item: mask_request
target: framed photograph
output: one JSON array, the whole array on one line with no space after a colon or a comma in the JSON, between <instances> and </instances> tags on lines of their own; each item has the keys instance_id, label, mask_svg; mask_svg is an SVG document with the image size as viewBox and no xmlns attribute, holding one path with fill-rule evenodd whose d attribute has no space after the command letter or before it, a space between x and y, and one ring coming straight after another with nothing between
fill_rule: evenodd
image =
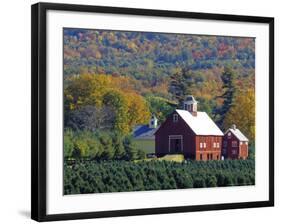
<instances>
[{"instance_id":1,"label":"framed photograph","mask_svg":"<svg viewBox=\"0 0 281 224\"><path fill-rule=\"evenodd\" d=\"M262 17L141 9L45 3L39 3L32 6L32 209L31 215L33 220L44 221L108 217L229 209L274 206L274 18Z\"/></svg>"}]
</instances>

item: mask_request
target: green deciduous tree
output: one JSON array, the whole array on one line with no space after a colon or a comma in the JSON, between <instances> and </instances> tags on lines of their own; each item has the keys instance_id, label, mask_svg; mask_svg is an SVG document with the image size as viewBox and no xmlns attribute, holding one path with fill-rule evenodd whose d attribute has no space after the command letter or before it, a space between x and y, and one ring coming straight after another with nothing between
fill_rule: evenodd
<instances>
[{"instance_id":1,"label":"green deciduous tree","mask_svg":"<svg viewBox=\"0 0 281 224\"><path fill-rule=\"evenodd\" d=\"M115 114L115 119L113 125L114 123L114 129L119 131L123 133L129 133L130 129L129 125L128 124L128 112L127 114L128 105L125 97L126 97L121 91L117 90L111 90L107 92L106 92L103 97L103 104L106 106L110 106L112 107Z\"/></svg>"},{"instance_id":2,"label":"green deciduous tree","mask_svg":"<svg viewBox=\"0 0 281 224\"><path fill-rule=\"evenodd\" d=\"M171 113L172 113L176 106L176 105L169 101L161 97L151 95L145 96L148 103L150 112L156 116L160 123L164 122L167 116Z\"/></svg>"}]
</instances>

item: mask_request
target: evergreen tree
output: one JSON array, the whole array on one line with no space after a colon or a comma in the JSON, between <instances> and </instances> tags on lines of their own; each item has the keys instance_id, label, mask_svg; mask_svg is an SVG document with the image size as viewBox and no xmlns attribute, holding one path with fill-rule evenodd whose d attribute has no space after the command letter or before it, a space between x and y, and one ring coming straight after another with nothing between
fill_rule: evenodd
<instances>
[{"instance_id":1,"label":"evergreen tree","mask_svg":"<svg viewBox=\"0 0 281 224\"><path fill-rule=\"evenodd\" d=\"M110 160L114 158L114 153L115 155L114 149L112 145L112 141L111 137L107 134L103 133L101 133L99 137L99 140L104 150L102 155L103 159Z\"/></svg>"},{"instance_id":2,"label":"evergreen tree","mask_svg":"<svg viewBox=\"0 0 281 224\"><path fill-rule=\"evenodd\" d=\"M114 132L112 135L112 142L114 149L115 153L114 158L118 160L123 158L125 154L125 149L123 143L123 138L121 134L117 132Z\"/></svg>"},{"instance_id":3,"label":"evergreen tree","mask_svg":"<svg viewBox=\"0 0 281 224\"><path fill-rule=\"evenodd\" d=\"M190 70L187 68L183 69L182 68L180 72L178 72L174 73L176 74L171 75L170 79L169 91L174 97L178 102L180 106L182 104L187 94L188 95L192 95L192 87L195 83L194 77Z\"/></svg>"},{"instance_id":4,"label":"evergreen tree","mask_svg":"<svg viewBox=\"0 0 281 224\"><path fill-rule=\"evenodd\" d=\"M237 160L215 161L206 162L190 161L187 163L178 163L167 161L98 161L91 161L79 160L74 163L70 161L66 160L64 164L64 190L65 194L93 193L102 192L111 192L166 189L172 189L197 188L208 187L242 185L251 185L255 184L255 165L254 160Z\"/></svg>"},{"instance_id":5,"label":"evergreen tree","mask_svg":"<svg viewBox=\"0 0 281 224\"><path fill-rule=\"evenodd\" d=\"M94 159L98 158L101 154L102 150L102 147L99 140L92 134L89 134L89 135L86 141L87 141L88 147L89 145L89 150L87 155L90 159Z\"/></svg>"},{"instance_id":6,"label":"evergreen tree","mask_svg":"<svg viewBox=\"0 0 281 224\"><path fill-rule=\"evenodd\" d=\"M206 180L206 186L209 187L216 187L217 185L217 180L215 176L211 175L212 176L208 176Z\"/></svg>"},{"instance_id":7,"label":"evergreen tree","mask_svg":"<svg viewBox=\"0 0 281 224\"><path fill-rule=\"evenodd\" d=\"M73 156L74 145L73 140L73 133L71 129L67 129L64 133L64 156L65 158L69 158Z\"/></svg>"},{"instance_id":8,"label":"evergreen tree","mask_svg":"<svg viewBox=\"0 0 281 224\"><path fill-rule=\"evenodd\" d=\"M138 149L137 153L138 159L145 159L146 158L146 154L145 151L144 151L140 149Z\"/></svg>"},{"instance_id":9,"label":"evergreen tree","mask_svg":"<svg viewBox=\"0 0 281 224\"><path fill-rule=\"evenodd\" d=\"M124 148L126 153L124 158L126 159L124 160L134 160L138 159L138 150L136 146L133 142L131 137L130 136L126 136L124 139L123 144L124 144Z\"/></svg>"},{"instance_id":10,"label":"evergreen tree","mask_svg":"<svg viewBox=\"0 0 281 224\"><path fill-rule=\"evenodd\" d=\"M216 118L217 123L221 128L223 123L223 122L228 111L229 111L233 104L235 95L235 91L236 91L234 82L235 78L235 73L229 67L225 67L221 77L223 84L222 89L223 87L224 92L223 94L217 97L218 98L223 100L223 104L220 106L214 109L214 113Z\"/></svg>"},{"instance_id":11,"label":"evergreen tree","mask_svg":"<svg viewBox=\"0 0 281 224\"><path fill-rule=\"evenodd\" d=\"M194 178L194 183L193 187L196 188L202 188L206 186L205 183L205 181L203 177L202 176L198 176Z\"/></svg>"}]
</instances>

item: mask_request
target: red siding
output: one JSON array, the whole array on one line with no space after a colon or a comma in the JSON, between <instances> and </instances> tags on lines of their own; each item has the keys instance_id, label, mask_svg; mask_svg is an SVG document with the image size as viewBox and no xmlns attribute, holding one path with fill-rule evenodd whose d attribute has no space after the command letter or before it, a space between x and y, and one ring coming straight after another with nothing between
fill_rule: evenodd
<instances>
[{"instance_id":1,"label":"red siding","mask_svg":"<svg viewBox=\"0 0 281 224\"><path fill-rule=\"evenodd\" d=\"M178 116L178 122L173 122L173 115L177 112L175 112L168 116L166 120L157 131L155 134L155 148L156 146L155 152L157 156L162 156L170 153L169 150L169 135L182 135L183 139L183 154L184 154L186 158L192 158L192 160L195 156L195 135L193 132L180 116Z\"/></svg>"},{"instance_id":2,"label":"red siding","mask_svg":"<svg viewBox=\"0 0 281 224\"><path fill-rule=\"evenodd\" d=\"M166 154L170 154L169 147L169 136L174 135L182 135L183 139L182 143L183 143L183 153L186 158L200 160L220 160L221 158L222 136L196 136L194 132L190 128L183 120L179 115L178 119L179 117L178 122L173 122L173 116L177 112L173 112L166 120L157 131L155 134L155 148L156 146L155 152L157 156L162 156ZM207 147L203 148L200 148L200 142L205 143ZM218 147L213 145L214 142L219 143Z\"/></svg>"},{"instance_id":3,"label":"red siding","mask_svg":"<svg viewBox=\"0 0 281 224\"><path fill-rule=\"evenodd\" d=\"M248 157L248 144L247 146L246 142L242 142L242 144L240 144L240 151L239 158L243 159L247 159Z\"/></svg>"},{"instance_id":4,"label":"red siding","mask_svg":"<svg viewBox=\"0 0 281 224\"><path fill-rule=\"evenodd\" d=\"M222 140L222 136L197 136L196 139L196 160L205 160L203 161L210 160L220 160L221 158ZM200 147L200 144L201 142L203 147ZM206 145L203 144L205 143ZM215 146L214 144L215 142ZM218 142L218 146L217 144Z\"/></svg>"},{"instance_id":5,"label":"red siding","mask_svg":"<svg viewBox=\"0 0 281 224\"><path fill-rule=\"evenodd\" d=\"M248 155L248 146L246 142L245 141L241 141L230 131L226 133L225 134L223 140L223 156L224 154L225 158L232 159L247 159ZM235 145L231 144L235 141L237 144ZM231 134L229 137L228 133L232 133Z\"/></svg>"}]
</instances>

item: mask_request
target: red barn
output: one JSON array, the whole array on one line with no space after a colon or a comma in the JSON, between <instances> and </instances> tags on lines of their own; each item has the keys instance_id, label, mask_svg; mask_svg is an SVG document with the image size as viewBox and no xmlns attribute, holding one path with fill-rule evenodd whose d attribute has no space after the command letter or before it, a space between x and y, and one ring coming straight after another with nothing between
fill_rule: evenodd
<instances>
[{"instance_id":1,"label":"red barn","mask_svg":"<svg viewBox=\"0 0 281 224\"><path fill-rule=\"evenodd\" d=\"M226 131L223 138L223 155L225 158L232 159L247 159L248 155L248 143L249 141L245 135L234 125Z\"/></svg>"},{"instance_id":2,"label":"red barn","mask_svg":"<svg viewBox=\"0 0 281 224\"><path fill-rule=\"evenodd\" d=\"M184 102L184 110L176 110L168 116L166 120L158 129L155 133L155 154L158 156L162 156L168 154L184 154L185 158L200 160L221 160L221 151L223 134L210 117L204 112L197 111L197 102L193 96L188 96Z\"/></svg>"}]
</instances>

